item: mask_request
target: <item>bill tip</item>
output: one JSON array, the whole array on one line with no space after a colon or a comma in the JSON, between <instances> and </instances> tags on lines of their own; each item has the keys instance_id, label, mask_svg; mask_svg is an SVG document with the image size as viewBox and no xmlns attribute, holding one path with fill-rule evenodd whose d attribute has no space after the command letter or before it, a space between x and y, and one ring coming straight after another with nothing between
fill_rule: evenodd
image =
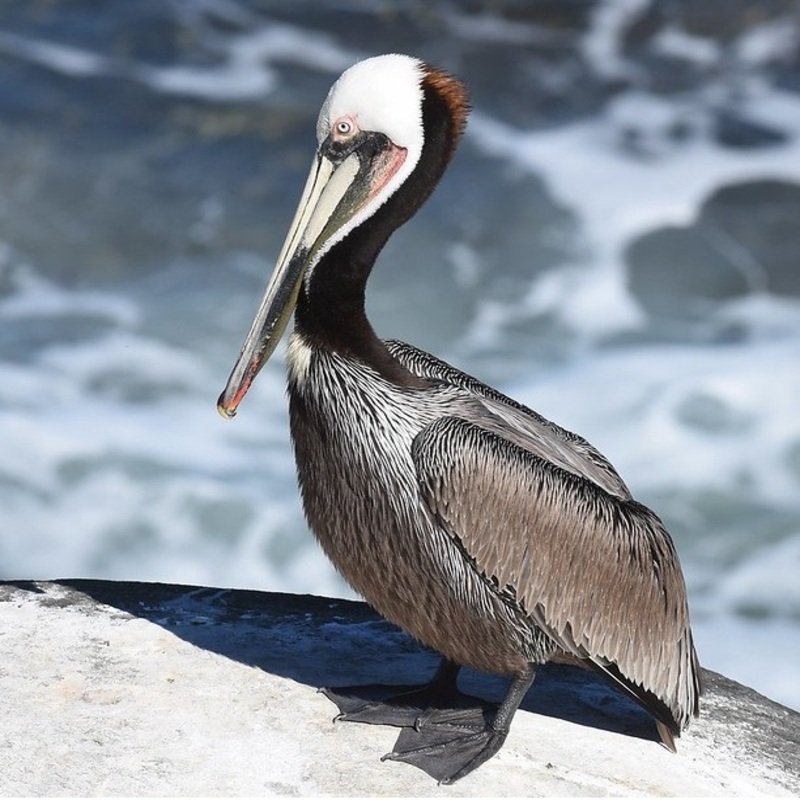
<instances>
[{"instance_id":1,"label":"bill tip","mask_svg":"<svg viewBox=\"0 0 800 800\"><path fill-rule=\"evenodd\" d=\"M220 416L227 420L232 419L236 416L237 408L238 407L229 405L225 402L224 393L219 398L217 402L217 410Z\"/></svg>"}]
</instances>

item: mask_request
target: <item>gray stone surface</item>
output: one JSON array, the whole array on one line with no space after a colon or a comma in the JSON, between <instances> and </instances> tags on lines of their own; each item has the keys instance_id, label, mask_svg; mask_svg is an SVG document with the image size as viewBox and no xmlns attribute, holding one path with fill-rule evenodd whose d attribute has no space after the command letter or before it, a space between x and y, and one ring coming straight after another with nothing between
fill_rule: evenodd
<instances>
[{"instance_id":1,"label":"gray stone surface","mask_svg":"<svg viewBox=\"0 0 800 800\"><path fill-rule=\"evenodd\" d=\"M332 722L336 708L314 688L367 682L412 683L427 679L437 659L360 603L314 597L207 588L81 580L0 583L0 795L250 795L279 794L495 796L536 795L791 795L800 792L800 715L720 675L706 671L702 716L681 739L677 756L657 745L651 719L599 678L576 669L549 666L542 670L514 722L505 747L494 759L454 786L442 787L411 766L378 760L392 748L398 729ZM468 672L461 687L494 700L503 693L504 681Z\"/></svg>"}]
</instances>

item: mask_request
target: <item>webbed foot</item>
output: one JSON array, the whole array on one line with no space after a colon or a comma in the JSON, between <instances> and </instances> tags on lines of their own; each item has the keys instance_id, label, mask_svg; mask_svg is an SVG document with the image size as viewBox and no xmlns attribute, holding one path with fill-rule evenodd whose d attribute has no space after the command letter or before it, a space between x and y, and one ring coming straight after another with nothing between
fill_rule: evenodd
<instances>
[{"instance_id":1,"label":"webbed foot","mask_svg":"<svg viewBox=\"0 0 800 800\"><path fill-rule=\"evenodd\" d=\"M504 700L493 716L490 710L493 706L477 698L461 694L456 687L457 664L444 660L430 684L405 688L397 693L397 687L379 686L346 687L320 690L339 707L338 720L398 726L402 728L392 752L385 755L382 760L402 761L420 768L440 783L451 784L473 771L499 751L506 739L511 721L535 674L535 666L531 664L515 676Z\"/></svg>"},{"instance_id":2,"label":"webbed foot","mask_svg":"<svg viewBox=\"0 0 800 800\"><path fill-rule=\"evenodd\" d=\"M340 712L334 720L389 725L399 727L413 727L432 710L471 710L479 716L488 705L479 699L460 693L456 684L458 666L445 660L429 684L404 687L380 685L327 688L319 690L329 699L336 704Z\"/></svg>"},{"instance_id":3,"label":"webbed foot","mask_svg":"<svg viewBox=\"0 0 800 800\"><path fill-rule=\"evenodd\" d=\"M463 777L488 760L500 750L507 736L507 731L497 730L487 723L483 714L477 715L468 711L432 712L425 718L420 719L416 728L406 728L401 731L393 751L383 756L382 760L402 761L418 767L442 784L451 784Z\"/></svg>"},{"instance_id":4,"label":"webbed foot","mask_svg":"<svg viewBox=\"0 0 800 800\"><path fill-rule=\"evenodd\" d=\"M391 753L385 755L382 760L402 761L418 767L442 784L451 784L465 776L487 761L500 750L507 736L513 716L533 680L535 673L534 664L515 676L505 698L493 716L484 713L476 714L476 709L432 709L419 716L414 727L403 728Z\"/></svg>"},{"instance_id":5,"label":"webbed foot","mask_svg":"<svg viewBox=\"0 0 800 800\"><path fill-rule=\"evenodd\" d=\"M428 685L403 687L395 686L370 685L320 689L320 691L338 707L339 711L333 721L359 722L369 724L388 725L398 727L413 727L417 719L435 703L441 702L443 698L430 690Z\"/></svg>"}]
</instances>

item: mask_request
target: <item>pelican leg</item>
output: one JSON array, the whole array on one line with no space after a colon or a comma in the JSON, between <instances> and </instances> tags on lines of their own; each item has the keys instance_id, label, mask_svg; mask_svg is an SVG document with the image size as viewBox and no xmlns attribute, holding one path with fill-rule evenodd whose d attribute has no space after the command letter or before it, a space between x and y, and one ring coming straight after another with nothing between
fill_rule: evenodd
<instances>
[{"instance_id":1,"label":"pelican leg","mask_svg":"<svg viewBox=\"0 0 800 800\"><path fill-rule=\"evenodd\" d=\"M384 685L326 688L319 690L339 708L340 713L335 717L335 721L357 722L405 727L414 727L418 721L439 710L471 713L473 717L482 719L484 704L478 699L460 693L457 687L457 676L460 666L443 658L430 683L416 686L388 686Z\"/></svg>"},{"instance_id":2,"label":"pelican leg","mask_svg":"<svg viewBox=\"0 0 800 800\"><path fill-rule=\"evenodd\" d=\"M418 767L443 784L451 784L468 774L488 760L501 749L508 733L513 716L535 677L535 666L530 664L527 669L515 677L505 698L490 721L482 718L479 722L459 711L433 710L419 718L418 723L414 728L405 728L401 731L393 751L383 756L382 760L402 761Z\"/></svg>"}]
</instances>

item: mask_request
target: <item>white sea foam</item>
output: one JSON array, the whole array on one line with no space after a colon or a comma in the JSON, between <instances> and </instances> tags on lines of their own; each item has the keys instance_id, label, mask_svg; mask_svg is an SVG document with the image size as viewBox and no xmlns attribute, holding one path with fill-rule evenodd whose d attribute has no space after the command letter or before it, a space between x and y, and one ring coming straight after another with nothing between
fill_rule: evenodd
<instances>
[{"instance_id":1,"label":"white sea foam","mask_svg":"<svg viewBox=\"0 0 800 800\"><path fill-rule=\"evenodd\" d=\"M797 27L787 23L786 19L778 17L744 32L734 46L735 53L738 58L750 66L757 66L781 58L789 61L794 58L797 51L798 41L798 31Z\"/></svg>"},{"instance_id":2,"label":"white sea foam","mask_svg":"<svg viewBox=\"0 0 800 800\"><path fill-rule=\"evenodd\" d=\"M230 102L257 99L273 91L279 82L273 65L277 63L290 63L325 72L337 73L361 58L359 53L339 47L328 34L297 28L287 24L270 22L243 33L215 38L215 62L211 65L156 65L107 57L84 48L0 31L0 51L73 78L82 78L98 75L125 77L142 83L161 93L191 96L208 100Z\"/></svg>"},{"instance_id":3,"label":"white sea foam","mask_svg":"<svg viewBox=\"0 0 800 800\"><path fill-rule=\"evenodd\" d=\"M756 689L776 701L796 709L800 708L800 692L797 679L797 665L800 658L800 628L795 621L779 618L744 618L740 615L716 614L708 617L695 615L693 626L699 657L703 665Z\"/></svg>"},{"instance_id":4,"label":"white sea foam","mask_svg":"<svg viewBox=\"0 0 800 800\"><path fill-rule=\"evenodd\" d=\"M474 140L493 156L501 157L544 178L557 200L578 213L586 226L593 252L596 245L617 245L641 233L667 224L686 224L693 219L700 203L715 189L727 183L766 177L800 179L800 142L792 139L784 145L757 149L745 154L720 147L700 137L672 146L670 153L654 152L661 160L632 157L622 149L621 130L630 124L647 131L651 125L662 132L684 113L684 102L672 103L645 93L627 93L613 103L603 115L556 130L527 132L496 121L478 112L472 115L470 132ZM774 107L784 126L800 127L800 98L774 90L766 97L753 97L748 106L762 116Z\"/></svg>"},{"instance_id":5,"label":"white sea foam","mask_svg":"<svg viewBox=\"0 0 800 800\"><path fill-rule=\"evenodd\" d=\"M800 525L796 534L780 541L763 543L743 562L735 565L718 578L716 589L711 600L720 610L730 612L738 609L795 621L800 618L800 582L797 578L796 568L800 567ZM800 658L800 646L795 652Z\"/></svg>"},{"instance_id":6,"label":"white sea foam","mask_svg":"<svg viewBox=\"0 0 800 800\"><path fill-rule=\"evenodd\" d=\"M272 91L277 84L277 79L273 71L263 64L256 71L248 60L234 58L219 66L213 67L156 67L141 65L134 68L133 73L137 78L159 92L223 101L237 101L258 98Z\"/></svg>"},{"instance_id":7,"label":"white sea foam","mask_svg":"<svg viewBox=\"0 0 800 800\"><path fill-rule=\"evenodd\" d=\"M515 20L509 20L488 12L482 13L462 13L453 9L444 12L444 17L452 33L460 39L477 41L483 43L489 41L530 46L533 42L547 42L555 40L557 36L553 31L544 27Z\"/></svg>"},{"instance_id":8,"label":"white sea foam","mask_svg":"<svg viewBox=\"0 0 800 800\"><path fill-rule=\"evenodd\" d=\"M71 77L80 78L102 74L108 71L110 62L104 57L81 48L50 41L38 40L0 30L0 52L22 59Z\"/></svg>"},{"instance_id":9,"label":"white sea foam","mask_svg":"<svg viewBox=\"0 0 800 800\"><path fill-rule=\"evenodd\" d=\"M0 270L8 270L11 291L0 300L0 320L10 322L30 317L44 317L68 314L82 314L109 318L110 322L126 327L134 325L141 318L134 304L115 293L89 289L78 292L66 290L38 274L31 266L12 264L10 256L4 259L0 250Z\"/></svg>"},{"instance_id":10,"label":"white sea foam","mask_svg":"<svg viewBox=\"0 0 800 800\"><path fill-rule=\"evenodd\" d=\"M800 371L796 367L800 353L796 340L701 347L656 345L592 353L509 389L513 395L568 428L586 436L609 456L632 487L638 490L716 488L735 496L745 486L749 497L800 513L800 477L792 471L787 460L790 448L800 442L800 416L796 412L796 398L800 396ZM710 416L691 414L695 402Z\"/></svg>"},{"instance_id":11,"label":"white sea foam","mask_svg":"<svg viewBox=\"0 0 800 800\"><path fill-rule=\"evenodd\" d=\"M660 31L654 36L653 46L655 51L661 54L689 62L704 67L710 67L719 63L722 53L719 44L710 39L690 34L671 24Z\"/></svg>"},{"instance_id":12,"label":"white sea foam","mask_svg":"<svg viewBox=\"0 0 800 800\"><path fill-rule=\"evenodd\" d=\"M358 60L358 56L335 45L331 38L321 33L316 34L284 24L270 24L244 34L231 37L222 49L220 63L210 67L156 67L149 65L139 65L133 70L139 79L157 91L223 101L254 99L267 94L277 86L278 78L272 66L275 62L285 62L298 64L321 71L338 72Z\"/></svg>"},{"instance_id":13,"label":"white sea foam","mask_svg":"<svg viewBox=\"0 0 800 800\"><path fill-rule=\"evenodd\" d=\"M635 237L662 226L691 224L704 200L719 186L753 179L800 180L800 97L762 87L759 91L753 90L745 105L758 119L780 118L782 127L799 133L782 145L742 152L724 149L701 134L709 126L704 110L691 108L687 100L670 101L631 91L612 103L604 114L557 130L523 131L476 112L470 130L474 141L494 157L500 157L543 178L556 200L576 214L581 222L584 258L577 265L562 265L533 286L529 300L532 312L550 311L577 332L590 337L640 327L644 318L625 285L624 250ZM631 124L643 131L648 157L638 157L621 147L622 131ZM667 132L672 122L687 115L693 120L698 134L690 142L671 142Z\"/></svg>"},{"instance_id":14,"label":"white sea foam","mask_svg":"<svg viewBox=\"0 0 800 800\"><path fill-rule=\"evenodd\" d=\"M622 34L633 18L647 8L650 0L609 0L596 4L592 14L592 21L584 38L582 51L584 56L596 74L608 78L617 78L630 75L632 70L630 65L622 55L620 45Z\"/></svg>"}]
</instances>

